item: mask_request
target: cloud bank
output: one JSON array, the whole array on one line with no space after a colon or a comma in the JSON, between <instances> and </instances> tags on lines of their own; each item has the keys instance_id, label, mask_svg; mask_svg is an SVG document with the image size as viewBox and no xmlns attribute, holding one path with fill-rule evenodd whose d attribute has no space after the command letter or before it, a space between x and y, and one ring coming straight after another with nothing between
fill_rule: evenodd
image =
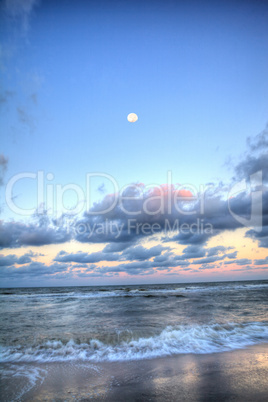
<instances>
[{"instance_id":1,"label":"cloud bank","mask_svg":"<svg viewBox=\"0 0 268 402\"><path fill-rule=\"evenodd\" d=\"M31 246L39 247L45 245L69 243L72 239L79 243L90 244L98 243L103 244L103 249L98 252L89 253L83 252L69 253L63 249L55 257L51 267L33 260L33 256L26 254L19 258L12 254L0 257L1 275L34 275L39 271L40 275L51 275L102 276L123 273L131 275L140 275L151 274L157 271L172 272L172 268L184 271L213 269L234 264L245 269L253 263L251 269L265 268L266 259L252 260L245 258L237 258L237 250L219 245L214 247L207 248L208 240L226 231L234 231L245 226L244 222L250 222L254 204L261 217L262 226L257 228L248 227L245 236L256 242L260 248L268 248L268 155L267 151L268 133L267 127L263 132L248 142L248 151L234 168L234 177L229 185L218 183L211 184L202 192L195 192L172 185L162 185L147 189L142 183L135 183L126 187L118 199L118 194L104 195L102 199L82 215L64 216L59 220L47 217L47 213L37 215L37 221L29 223L0 221L0 248L4 249ZM238 180L247 183L246 187L230 196L230 191ZM260 171L262 175L262 184L252 182L250 176ZM144 247L144 241L154 239L162 243L150 248ZM1 155L0 162L3 173L6 168L7 159ZM179 255L173 251L176 244L185 246ZM254 194L261 193L261 198L254 198Z\"/></svg>"}]
</instances>

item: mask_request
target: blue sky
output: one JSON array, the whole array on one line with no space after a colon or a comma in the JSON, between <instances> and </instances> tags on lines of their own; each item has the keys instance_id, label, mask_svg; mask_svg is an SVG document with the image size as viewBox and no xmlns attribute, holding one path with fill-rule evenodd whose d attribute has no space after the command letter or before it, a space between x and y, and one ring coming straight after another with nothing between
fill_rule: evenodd
<instances>
[{"instance_id":1,"label":"blue sky","mask_svg":"<svg viewBox=\"0 0 268 402\"><path fill-rule=\"evenodd\" d=\"M52 173L54 177L50 184L63 186L72 183L85 188L85 173L104 172L115 178L120 187L137 182L159 185L167 182L167 171L171 171L174 183L198 185L210 182L230 183L236 167L247 151L247 137L252 138L263 131L267 123L268 101L268 4L261 1L112 1L61 1L7 0L1 2L1 60L1 153L8 161L4 170L4 184L1 189L1 218L4 222L25 220L25 217L16 216L5 203L5 185L17 173L43 171L45 175ZM24 179L13 188L18 206L37 209L35 181ZM94 182L93 199L98 202L113 188L100 178ZM136 112L140 120L131 125L126 118L129 112ZM70 207L75 201L74 195L66 192L65 201ZM103 184L104 191L96 190Z\"/></svg>"}]
</instances>

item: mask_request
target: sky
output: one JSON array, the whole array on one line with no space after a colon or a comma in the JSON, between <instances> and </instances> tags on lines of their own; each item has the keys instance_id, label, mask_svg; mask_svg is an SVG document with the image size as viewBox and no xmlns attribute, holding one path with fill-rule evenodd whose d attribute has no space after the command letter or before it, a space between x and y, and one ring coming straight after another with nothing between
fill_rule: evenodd
<instances>
[{"instance_id":1,"label":"sky","mask_svg":"<svg viewBox=\"0 0 268 402\"><path fill-rule=\"evenodd\" d=\"M48 286L186 282L234 280L268 279L268 261L268 1L200 1L166 0L100 1L2 0L0 6L0 287ZM134 123L127 122L128 113L136 113L139 119Z\"/></svg>"}]
</instances>

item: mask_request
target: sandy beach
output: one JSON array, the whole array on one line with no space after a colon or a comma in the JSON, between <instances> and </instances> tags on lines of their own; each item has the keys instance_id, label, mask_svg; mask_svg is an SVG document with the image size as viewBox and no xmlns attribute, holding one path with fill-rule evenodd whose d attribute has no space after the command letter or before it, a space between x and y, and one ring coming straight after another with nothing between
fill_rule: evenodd
<instances>
[{"instance_id":1,"label":"sandy beach","mask_svg":"<svg viewBox=\"0 0 268 402\"><path fill-rule=\"evenodd\" d=\"M123 362L82 363L78 362L66 363L49 363L36 365L28 364L22 364L21 373L33 373L27 377L20 375L1 379L1 401L21 400L26 401L85 401L89 400L98 401L247 401L266 401L268 393L268 344L262 344L245 349L228 352L201 355L187 354L155 359ZM11 374L14 364L2 364L1 368L7 371L9 366Z\"/></svg>"}]
</instances>

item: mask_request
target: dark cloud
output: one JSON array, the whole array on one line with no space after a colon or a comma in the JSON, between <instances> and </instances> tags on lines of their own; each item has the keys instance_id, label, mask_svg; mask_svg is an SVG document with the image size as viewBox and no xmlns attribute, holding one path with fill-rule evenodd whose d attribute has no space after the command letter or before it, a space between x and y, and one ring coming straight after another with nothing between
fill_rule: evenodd
<instances>
[{"instance_id":1,"label":"dark cloud","mask_svg":"<svg viewBox=\"0 0 268 402\"><path fill-rule=\"evenodd\" d=\"M248 237L254 240L257 240L258 242L259 247L268 248L268 226L264 226L260 232L257 232L253 230L252 229L246 232L246 237Z\"/></svg>"},{"instance_id":2,"label":"dark cloud","mask_svg":"<svg viewBox=\"0 0 268 402\"><path fill-rule=\"evenodd\" d=\"M201 259L195 260L191 263L193 264L204 264L213 263L217 261L223 260L226 256L224 255L222 256L214 256L206 257Z\"/></svg>"},{"instance_id":3,"label":"dark cloud","mask_svg":"<svg viewBox=\"0 0 268 402\"><path fill-rule=\"evenodd\" d=\"M231 264L242 265L251 264L252 262L252 260L245 258L241 258L243 259L239 259L232 261L225 261L224 264L227 265Z\"/></svg>"},{"instance_id":4,"label":"dark cloud","mask_svg":"<svg viewBox=\"0 0 268 402\"><path fill-rule=\"evenodd\" d=\"M117 261L119 256L115 253L108 253L96 252L89 254L84 252L74 253L66 254L68 253L63 253L61 252L55 257L54 261L63 262L87 263L95 263L103 261Z\"/></svg>"},{"instance_id":5,"label":"dark cloud","mask_svg":"<svg viewBox=\"0 0 268 402\"><path fill-rule=\"evenodd\" d=\"M206 264L201 264L203 265L198 268L200 270L209 270L217 268L219 268L219 266L211 264L210 264L204 263Z\"/></svg>"},{"instance_id":6,"label":"dark cloud","mask_svg":"<svg viewBox=\"0 0 268 402\"><path fill-rule=\"evenodd\" d=\"M108 243L103 251L104 253L117 252L131 247L143 238L162 233L162 243L176 242L184 245L201 246L206 244L208 240L226 230L234 230L243 226L230 212L227 200L222 197L210 195L204 198L204 213L186 215L177 210L174 204L170 213L165 210L165 203L163 209L163 213L150 215L141 208L141 212L136 218L124 212L118 204L109 212L92 215L88 211L80 220L77 216L68 226L61 225L57 226L54 221L40 225L40 221L35 224L27 224L12 222L0 224L0 247L17 247L23 245L41 245L66 242L72 238L80 242L93 243ZM231 212L246 219L250 216L251 208L251 198L246 194L239 194L230 201ZM146 196L142 199L132 199L132 208L137 207L147 202L149 206L150 196ZM263 195L264 215L264 228L268 217L266 202L268 202L268 192ZM258 234L255 230L247 231L247 236L264 238L265 234ZM195 204L191 204L191 208L200 209L200 200L196 200ZM103 208L102 202L94 206L95 210ZM187 201L180 201L180 208L186 207ZM220 249L213 251L219 253Z\"/></svg>"},{"instance_id":7,"label":"dark cloud","mask_svg":"<svg viewBox=\"0 0 268 402\"><path fill-rule=\"evenodd\" d=\"M55 258L55 263L48 266L39 262L32 262L20 268L15 269L14 265L24 261L18 261L24 257L30 256L34 253L31 252L19 258L14 255L1 256L0 261L0 276L7 279L28 277L31 278L41 276L57 278L61 279L75 277L101 277L118 275L120 273L125 273L129 275L144 275L153 274L158 271L170 272L172 267L178 268L177 275L181 271L191 271L196 272L188 266L192 264L196 265L200 264L199 271L219 268L222 263L215 265L214 262L221 261L229 255L227 254L217 255L217 252L222 253L229 248L222 248L200 249L195 246L186 247L182 256L192 255L193 262L191 263L180 255L176 255L169 249L157 246L146 249L141 246L136 246L129 250L128 249L120 253L103 253L102 251L90 254L81 252L75 253L68 253L62 250ZM240 265L244 267L243 269L250 269L244 265L251 264L251 260L247 258L224 262L225 265L233 264ZM101 265L101 261L117 261L120 263L115 266L105 266ZM205 249L206 255L213 253L213 255L199 259L194 258L201 250L202 256ZM263 265L268 263L268 256L267 259L259 260L255 260L256 265ZM144 251L149 251L145 257ZM71 266L70 263L76 263Z\"/></svg>"},{"instance_id":8,"label":"dark cloud","mask_svg":"<svg viewBox=\"0 0 268 402\"><path fill-rule=\"evenodd\" d=\"M98 271L103 273L112 272L124 272L130 275L152 274L159 270L168 270L173 267L182 267L182 270L189 265L189 261L178 261L174 258L170 258L167 254L166 259L161 257L166 257L164 256L159 257L155 257L153 261L136 261L128 263L122 263L114 267L104 267L98 268Z\"/></svg>"},{"instance_id":9,"label":"dark cloud","mask_svg":"<svg viewBox=\"0 0 268 402\"><path fill-rule=\"evenodd\" d=\"M247 142L251 152L257 151L261 151L264 149L268 150L268 122L264 130L259 134L253 138L247 138Z\"/></svg>"},{"instance_id":10,"label":"dark cloud","mask_svg":"<svg viewBox=\"0 0 268 402\"><path fill-rule=\"evenodd\" d=\"M157 270L168 270L173 267L185 267L189 266L189 261L180 259L180 257L172 253L168 247L164 247L160 245L152 247L148 249L139 245L140 246L131 247L120 253L105 253L102 251L90 254L81 252L77 253L69 253L62 251L58 254L54 260L58 262L67 263L74 262L78 264L71 268L86 268L83 273L90 271L99 274L117 273L124 272L128 274L135 274L153 273ZM117 266L107 267L94 264L103 262L106 261L116 261L120 262ZM91 264L89 268L86 264Z\"/></svg>"},{"instance_id":11,"label":"dark cloud","mask_svg":"<svg viewBox=\"0 0 268 402\"><path fill-rule=\"evenodd\" d=\"M232 249L233 247L216 246L214 247L212 247L208 250L207 255L208 257L213 256L215 256L223 253L227 251L228 250Z\"/></svg>"},{"instance_id":12,"label":"dark cloud","mask_svg":"<svg viewBox=\"0 0 268 402\"><path fill-rule=\"evenodd\" d=\"M0 221L0 248L10 248L24 246L39 246L51 244L63 243L71 239L71 235L66 228L62 227L58 227L53 225L40 225L40 223L34 224L28 224L16 222L6 222Z\"/></svg>"},{"instance_id":13,"label":"dark cloud","mask_svg":"<svg viewBox=\"0 0 268 402\"><path fill-rule=\"evenodd\" d=\"M24 255L18 258L17 263L18 264L22 265L28 263L30 263L32 260L31 256L28 254L24 254Z\"/></svg>"},{"instance_id":14,"label":"dark cloud","mask_svg":"<svg viewBox=\"0 0 268 402\"><path fill-rule=\"evenodd\" d=\"M163 266L170 267L176 267L189 266L190 264L191 263L187 260L181 260L178 256L174 256L172 259L172 257L168 259L167 259L165 263L163 262L158 263L157 267L165 267Z\"/></svg>"},{"instance_id":15,"label":"dark cloud","mask_svg":"<svg viewBox=\"0 0 268 402\"><path fill-rule=\"evenodd\" d=\"M160 256L162 252L162 251L171 249L168 247L163 247L162 245L158 245L148 249L143 247L139 245L139 246L132 247L127 249L127 250L122 253L123 258L127 260L137 260L142 261L147 260L153 257Z\"/></svg>"},{"instance_id":16,"label":"dark cloud","mask_svg":"<svg viewBox=\"0 0 268 402\"><path fill-rule=\"evenodd\" d=\"M268 176L268 123L265 129L259 134L254 137L247 138L248 149L241 159L234 168L234 174L235 172L234 180L240 180L244 179L248 180L250 176L258 172L262 172L262 178L264 182L267 182Z\"/></svg>"},{"instance_id":17,"label":"dark cloud","mask_svg":"<svg viewBox=\"0 0 268 402\"><path fill-rule=\"evenodd\" d=\"M230 259L233 259L237 257L237 251L233 251L235 252L229 253L225 256Z\"/></svg>"},{"instance_id":18,"label":"dark cloud","mask_svg":"<svg viewBox=\"0 0 268 402\"><path fill-rule=\"evenodd\" d=\"M190 245L184 249L182 255L174 257L177 261L179 259L183 260L194 259L191 263L196 265L201 264L205 265L211 263L222 260L226 258L236 258L237 251L230 253L225 253L233 247L218 246L207 249L199 246Z\"/></svg>"},{"instance_id":19,"label":"dark cloud","mask_svg":"<svg viewBox=\"0 0 268 402\"><path fill-rule=\"evenodd\" d=\"M0 267L0 277L3 279L17 279L28 278L26 279L35 278L39 278L43 276L49 278L47 277L52 277L68 269L68 264L60 264L56 263L48 266L43 263L39 262L31 262L30 264L26 265L16 268L13 266L6 266Z\"/></svg>"},{"instance_id":20,"label":"dark cloud","mask_svg":"<svg viewBox=\"0 0 268 402\"><path fill-rule=\"evenodd\" d=\"M235 171L238 179L242 179L246 178L247 179L252 175L260 171L262 172L262 178L264 182L268 182L268 153L267 151L262 154L257 156L248 155L247 157L236 166Z\"/></svg>"},{"instance_id":21,"label":"dark cloud","mask_svg":"<svg viewBox=\"0 0 268 402\"><path fill-rule=\"evenodd\" d=\"M102 251L104 253L116 252L120 252L132 246L133 246L134 240L133 242L117 243L110 243L106 245Z\"/></svg>"},{"instance_id":22,"label":"dark cloud","mask_svg":"<svg viewBox=\"0 0 268 402\"><path fill-rule=\"evenodd\" d=\"M0 154L0 186L3 185L3 180L5 172L7 169L8 159L2 154Z\"/></svg>"},{"instance_id":23,"label":"dark cloud","mask_svg":"<svg viewBox=\"0 0 268 402\"><path fill-rule=\"evenodd\" d=\"M14 254L5 256L4 255L0 255L0 266L10 266L16 264L22 265L28 263L32 262L32 257L35 255L31 252L30 252L18 257L15 255Z\"/></svg>"},{"instance_id":24,"label":"dark cloud","mask_svg":"<svg viewBox=\"0 0 268 402\"><path fill-rule=\"evenodd\" d=\"M128 261L132 261L136 260L143 261L147 260L153 257L161 255L162 251L169 249L169 248L158 245L148 249L140 246L131 247L121 253L111 252L102 252L104 251L89 253L81 252L68 254L64 251L62 251L56 256L55 261L64 262L89 263L97 263L103 261L121 261L123 260Z\"/></svg>"},{"instance_id":25,"label":"dark cloud","mask_svg":"<svg viewBox=\"0 0 268 402\"><path fill-rule=\"evenodd\" d=\"M132 249L138 242L147 237L161 235L162 243L176 242L180 244L193 247L185 249L180 259L201 258L205 257L203 246L213 237L225 231L245 227L250 220L252 209L252 196L248 189L234 194L227 192L236 184L232 181L229 190L225 183L211 184L205 192L189 193L189 190L179 188L174 185L164 185L148 189L141 183L129 185L124 190L119 199L116 194L105 195L101 201L95 203L82 217L76 216L66 225L57 225L54 221L41 223L41 217L36 224L27 224L12 222L0 224L0 247L19 247L23 245L40 245L62 243L71 239L85 243L107 243L101 254L107 254L106 257L100 254L90 257L94 261L112 261L115 253L122 252L125 258L145 260L150 258L148 250L139 248ZM267 153L263 151L263 146L266 142L266 134L261 134L250 146L261 151L258 155L246 155L235 168L235 179L245 178L248 182L249 177L255 170L262 169L264 176L268 170L268 162ZM263 195L262 199L257 200L258 206L263 205L263 230L259 232L252 228L247 231L246 236L259 241L260 247L268 247L268 188L262 185ZM222 253L228 258L236 258L236 251L226 254L227 250L220 246L209 251L206 257L215 261L223 258ZM136 257L130 256L133 251ZM127 254L123 250L129 250Z\"/></svg>"},{"instance_id":26,"label":"dark cloud","mask_svg":"<svg viewBox=\"0 0 268 402\"><path fill-rule=\"evenodd\" d=\"M181 257L185 259L196 258L200 258L205 256L206 254L206 250L202 247L197 246L193 245L191 245L187 247L183 250L183 254Z\"/></svg>"},{"instance_id":27,"label":"dark cloud","mask_svg":"<svg viewBox=\"0 0 268 402\"><path fill-rule=\"evenodd\" d=\"M255 259L254 261L254 265L265 265L267 264L268 266L268 255L266 258L262 259Z\"/></svg>"},{"instance_id":28,"label":"dark cloud","mask_svg":"<svg viewBox=\"0 0 268 402\"><path fill-rule=\"evenodd\" d=\"M183 232L184 233L179 233L171 237L167 237L167 236L162 238L162 241L167 242L173 241L183 245L197 245L197 244L201 245L205 245L211 237L212 237L219 233L218 230L216 234L213 230L212 232L207 234L205 233L198 233L197 229L196 231L195 231L189 230L187 233Z\"/></svg>"},{"instance_id":29,"label":"dark cloud","mask_svg":"<svg viewBox=\"0 0 268 402\"><path fill-rule=\"evenodd\" d=\"M0 266L10 266L16 263L17 261L17 257L14 255L10 255L6 256L0 255Z\"/></svg>"}]
</instances>

